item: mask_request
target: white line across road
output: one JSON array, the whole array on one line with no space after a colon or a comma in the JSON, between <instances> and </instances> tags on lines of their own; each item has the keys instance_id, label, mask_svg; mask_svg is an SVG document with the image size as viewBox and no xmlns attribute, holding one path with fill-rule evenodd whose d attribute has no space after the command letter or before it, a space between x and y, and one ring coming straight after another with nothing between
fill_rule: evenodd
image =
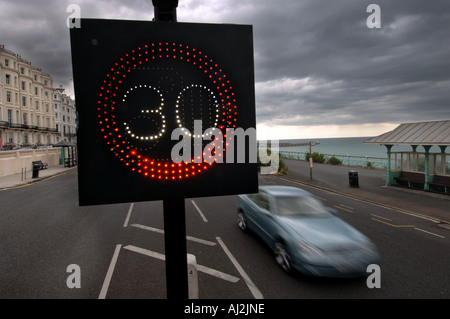
<instances>
[{"instance_id":1,"label":"white line across road","mask_svg":"<svg viewBox=\"0 0 450 319\"><path fill-rule=\"evenodd\" d=\"M259 289L256 286L251 280L245 271L234 257L222 240L220 237L216 237L216 239L219 243L224 251L231 261L237 270L243 278L248 287L253 295L255 299L263 299L263 296Z\"/></svg>"},{"instance_id":2,"label":"white line across road","mask_svg":"<svg viewBox=\"0 0 450 319\"><path fill-rule=\"evenodd\" d=\"M132 203L131 202L130 207L127 214L123 227L127 227L128 225L128 224L131 214L132 211L134 206L134 203Z\"/></svg>"},{"instance_id":3,"label":"white line across road","mask_svg":"<svg viewBox=\"0 0 450 319\"><path fill-rule=\"evenodd\" d=\"M164 230L152 227L139 224L133 224L129 226L138 228L149 231L155 232L160 234L164 234ZM191 241L199 243L210 246L214 246L217 244L216 243L202 239L190 236L186 236L186 239Z\"/></svg>"},{"instance_id":4,"label":"white line across road","mask_svg":"<svg viewBox=\"0 0 450 319\"><path fill-rule=\"evenodd\" d=\"M422 230L424 229L414 228L416 230L429 234L442 238L445 238L445 236L442 236L428 231Z\"/></svg>"},{"instance_id":5,"label":"white line across road","mask_svg":"<svg viewBox=\"0 0 450 319\"><path fill-rule=\"evenodd\" d=\"M202 218L204 222L208 222L208 221L205 216L196 203L192 200L191 201L192 203Z\"/></svg>"},{"instance_id":6,"label":"white line across road","mask_svg":"<svg viewBox=\"0 0 450 319\"><path fill-rule=\"evenodd\" d=\"M205 273L219 278L225 280L229 282L235 283L239 281L239 278L222 272L214 269L197 264L197 270ZM142 248L131 245L128 245L123 248L132 251L151 257L161 260L165 261L165 255L152 251Z\"/></svg>"},{"instance_id":7,"label":"white line across road","mask_svg":"<svg viewBox=\"0 0 450 319\"><path fill-rule=\"evenodd\" d=\"M121 248L121 244L117 244L111 261L101 290L98 299L105 299L111 280L119 254Z\"/></svg>"}]
</instances>

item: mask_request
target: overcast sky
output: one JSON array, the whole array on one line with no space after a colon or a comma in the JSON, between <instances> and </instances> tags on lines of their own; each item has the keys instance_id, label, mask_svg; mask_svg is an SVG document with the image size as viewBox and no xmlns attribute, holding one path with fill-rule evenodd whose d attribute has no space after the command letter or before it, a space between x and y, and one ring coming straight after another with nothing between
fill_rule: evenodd
<instances>
[{"instance_id":1,"label":"overcast sky","mask_svg":"<svg viewBox=\"0 0 450 319\"><path fill-rule=\"evenodd\" d=\"M450 0L248 0L179 0L177 14L179 22L231 23L253 25L254 36L256 105L258 138L309 138L378 135L394 128L400 123L433 120L450 119ZM0 0L0 43L52 75L55 87L62 85L72 94L72 76L69 37L69 30L66 25L68 4L79 4L82 17L141 20L152 20L154 13L151 0ZM381 9L381 28L368 28L366 19L372 14L365 12L369 4L378 4Z\"/></svg>"}]
</instances>

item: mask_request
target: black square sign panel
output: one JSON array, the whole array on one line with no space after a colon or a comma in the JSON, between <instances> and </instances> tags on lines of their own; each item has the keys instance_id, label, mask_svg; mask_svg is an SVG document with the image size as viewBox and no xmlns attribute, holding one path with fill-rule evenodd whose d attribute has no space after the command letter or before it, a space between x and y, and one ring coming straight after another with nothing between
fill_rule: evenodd
<instances>
[{"instance_id":1,"label":"black square sign panel","mask_svg":"<svg viewBox=\"0 0 450 319\"><path fill-rule=\"evenodd\" d=\"M75 96L79 123L77 135L79 198L80 205L90 205L251 193L258 192L256 153L253 41L251 25L236 25L81 19L81 28L70 29Z\"/></svg>"}]
</instances>

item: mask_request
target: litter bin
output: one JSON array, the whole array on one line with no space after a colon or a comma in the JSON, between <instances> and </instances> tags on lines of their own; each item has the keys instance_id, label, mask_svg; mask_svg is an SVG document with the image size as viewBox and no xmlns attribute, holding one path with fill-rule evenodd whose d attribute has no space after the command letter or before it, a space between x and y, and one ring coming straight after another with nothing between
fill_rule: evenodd
<instances>
[{"instance_id":1,"label":"litter bin","mask_svg":"<svg viewBox=\"0 0 450 319\"><path fill-rule=\"evenodd\" d=\"M349 170L349 181L350 187L359 187L358 174L358 172L354 170Z\"/></svg>"},{"instance_id":2,"label":"litter bin","mask_svg":"<svg viewBox=\"0 0 450 319\"><path fill-rule=\"evenodd\" d=\"M33 162L32 177L33 178L38 178L39 176L39 174L40 164L36 162Z\"/></svg>"}]
</instances>

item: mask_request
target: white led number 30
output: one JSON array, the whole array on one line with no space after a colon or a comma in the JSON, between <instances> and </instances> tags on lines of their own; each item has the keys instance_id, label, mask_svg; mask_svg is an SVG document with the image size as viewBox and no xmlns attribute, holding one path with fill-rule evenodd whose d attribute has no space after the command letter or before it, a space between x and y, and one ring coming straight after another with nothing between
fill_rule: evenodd
<instances>
[{"instance_id":1,"label":"white led number 30","mask_svg":"<svg viewBox=\"0 0 450 319\"><path fill-rule=\"evenodd\" d=\"M101 134L110 150L123 164L142 176L156 180L179 180L193 177L204 172L215 163L195 162L173 163L168 156L155 156L153 149L166 134L170 128L184 128L193 124L185 121L193 121L197 107L187 111L181 105L196 103L195 98L202 100L208 107L205 111L208 115L209 125L224 131L228 128L236 128L237 123L238 105L232 84L223 70L210 56L188 45L171 42L154 42L137 47L118 59L108 70L99 91L97 103L98 119ZM201 79L201 83L185 83L181 81L175 86L167 76L160 78L159 83L138 79L139 75L149 72L165 74L163 68L173 64L193 69L197 79ZM168 113L167 94L172 98L170 108L172 113ZM186 129L184 134L191 136L190 130ZM142 130L143 126L152 128L152 130ZM160 87L169 87L163 91ZM123 119L123 114L127 114L127 118ZM132 106L132 112L127 108ZM178 73L170 68L171 72ZM221 148L225 151L224 144Z\"/></svg>"}]
</instances>

